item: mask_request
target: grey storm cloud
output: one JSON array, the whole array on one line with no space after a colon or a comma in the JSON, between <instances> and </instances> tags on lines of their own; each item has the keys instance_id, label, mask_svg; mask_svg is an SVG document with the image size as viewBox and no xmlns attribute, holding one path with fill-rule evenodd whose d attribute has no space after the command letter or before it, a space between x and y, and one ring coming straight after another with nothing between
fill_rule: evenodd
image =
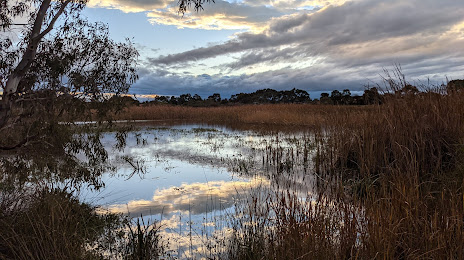
<instances>
[{"instance_id":1,"label":"grey storm cloud","mask_svg":"<svg viewBox=\"0 0 464 260\"><path fill-rule=\"evenodd\" d=\"M297 88L307 90L313 98L318 98L319 92L348 88L354 91L362 91L366 84L377 84L380 80L384 68L391 68L396 64L401 64L403 71L409 80L430 80L435 84L440 84L448 79L464 77L464 1L451 0L357 0L310 11L304 11L271 19L267 25L267 29L260 33L246 32L237 34L234 38L223 43L202 47L179 53L149 58L146 66L152 69L151 73L145 74L133 88L138 92L164 94L197 93L205 97L218 91L223 97L242 92L252 92L262 88L286 89ZM277 69L238 76L212 75L207 77L188 75L175 72L196 65L205 60L223 55L230 55L234 60L215 66L222 69L220 73L257 68L264 68L268 65L284 64Z\"/></svg>"},{"instance_id":2,"label":"grey storm cloud","mask_svg":"<svg viewBox=\"0 0 464 260\"><path fill-rule=\"evenodd\" d=\"M185 62L191 61L195 61L214 57L225 54L239 52L255 48L258 46L263 47L267 45L269 46L273 46L271 42L267 41L268 37L266 35L260 34L244 33L239 36L239 39L235 39L223 44L206 47L203 47L196 49L180 53L163 56L156 58L148 58L149 62L153 64L166 64L166 65Z\"/></svg>"},{"instance_id":3,"label":"grey storm cloud","mask_svg":"<svg viewBox=\"0 0 464 260\"><path fill-rule=\"evenodd\" d=\"M386 2L382 0L364 0L355 2L348 2L340 6L330 6L317 12L286 16L274 19L271 23L268 30L260 34L246 33L239 34L236 38L221 44L199 48L184 52L149 59L151 63L159 65L168 65L178 63L196 61L228 54L248 51L262 50L266 48L278 48L290 45L296 45L308 49L316 49L328 55L345 45L359 44L358 48L363 48L362 44L367 42L385 40L414 35L417 39L438 36L445 31L463 20L464 2L452 0L439 1L427 0L412 0L408 1L398 0ZM418 40L416 46L422 44Z\"/></svg>"},{"instance_id":4,"label":"grey storm cloud","mask_svg":"<svg viewBox=\"0 0 464 260\"><path fill-rule=\"evenodd\" d=\"M233 76L215 75L201 75L197 76L174 74L166 75L158 71L154 71L150 74L145 74L131 89L134 93L141 94L150 94L155 93L161 95L177 95L185 93L198 94L204 98L215 93L220 93L222 97L227 98L234 94L241 93L247 93L266 88L270 88L278 90L282 90L294 88L306 90L310 93L312 98L319 98L318 93L326 91L329 89L343 89L348 88L354 91L362 91L367 81L365 77L355 77L348 72L336 70L336 65L329 64L313 70L284 68L276 71L270 71L248 75ZM374 70L366 67L365 72L375 74Z\"/></svg>"}]
</instances>

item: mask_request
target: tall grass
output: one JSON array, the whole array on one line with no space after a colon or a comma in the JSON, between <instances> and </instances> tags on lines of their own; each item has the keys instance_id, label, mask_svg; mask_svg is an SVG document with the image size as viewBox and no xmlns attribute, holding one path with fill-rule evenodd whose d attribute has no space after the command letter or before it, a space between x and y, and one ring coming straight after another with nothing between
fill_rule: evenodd
<instances>
[{"instance_id":1,"label":"tall grass","mask_svg":"<svg viewBox=\"0 0 464 260\"><path fill-rule=\"evenodd\" d=\"M164 253L165 244L160 239L158 223L147 223L138 221L134 224L126 216L108 213L97 213L96 208L80 201L77 197L65 190L44 188L24 193L0 193L1 198L0 211L0 259L22 259L26 260L41 259L159 259Z\"/></svg>"},{"instance_id":2,"label":"tall grass","mask_svg":"<svg viewBox=\"0 0 464 260\"><path fill-rule=\"evenodd\" d=\"M105 228L105 218L96 214L90 206L81 203L66 192L60 191L48 191L42 190L28 196L23 196L15 204L9 203L9 207L3 207L0 216L0 259L98 259L98 253L87 248L92 241L96 241Z\"/></svg>"},{"instance_id":3,"label":"tall grass","mask_svg":"<svg viewBox=\"0 0 464 260\"><path fill-rule=\"evenodd\" d=\"M418 173L421 177L425 175L439 175L455 169L460 162L463 141L464 111L464 100L462 95L440 95L433 93L425 93L419 96L410 96L392 97L383 105L378 107L374 113L360 113L354 120L346 116L334 115L327 127L326 140L321 140L323 148L327 148L325 156L334 158L331 167L347 170L362 176L373 176L390 172Z\"/></svg>"},{"instance_id":4,"label":"tall grass","mask_svg":"<svg viewBox=\"0 0 464 260\"><path fill-rule=\"evenodd\" d=\"M246 125L250 126L255 125L262 125L268 128L273 128L277 126L300 126L307 127L322 126L329 122L332 114L340 114L355 115L374 109L370 106L332 106L301 104L272 104L268 105L247 105L233 106L211 107L188 107L165 105L133 106L129 107L120 114L115 115L115 118L123 120L180 120L189 122L219 124L235 127Z\"/></svg>"},{"instance_id":5,"label":"tall grass","mask_svg":"<svg viewBox=\"0 0 464 260\"><path fill-rule=\"evenodd\" d=\"M460 93L445 95L429 92L420 94L406 95L400 94L388 96L385 104L363 110L346 110L335 108L336 112L326 114L322 124L317 124L312 139L317 149L314 159L315 172L322 178L315 197L302 198L298 193L282 192L264 198L253 198L238 213L229 255L233 259L451 259L464 259L464 173L463 169L464 115L464 95Z\"/></svg>"}]
</instances>

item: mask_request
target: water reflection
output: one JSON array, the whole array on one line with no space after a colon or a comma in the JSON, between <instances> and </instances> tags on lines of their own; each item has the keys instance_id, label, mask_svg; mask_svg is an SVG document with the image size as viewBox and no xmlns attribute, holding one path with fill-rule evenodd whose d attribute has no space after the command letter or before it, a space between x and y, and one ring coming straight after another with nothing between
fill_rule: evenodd
<instances>
[{"instance_id":1,"label":"water reflection","mask_svg":"<svg viewBox=\"0 0 464 260\"><path fill-rule=\"evenodd\" d=\"M311 191L313 178L306 172L311 163L311 148L304 132L285 134L281 133L265 134L253 131L241 131L218 127L195 125L182 125L166 127L146 126L128 135L126 147L122 150L111 149L114 145L114 137L108 133L103 139L103 143L110 151L109 158L113 165L117 165L117 171L102 176L106 188L98 193L86 193L84 198L91 198L108 211L128 214L133 217L141 217L161 221L163 238L170 238L172 254L180 258L195 256L197 258L220 254L221 245L210 245L223 240L229 232L226 217L234 214L235 206L248 198L254 193L268 193L281 190L299 193L306 198ZM134 174L134 168L126 162L128 157L143 166L143 171Z\"/></svg>"},{"instance_id":2,"label":"water reflection","mask_svg":"<svg viewBox=\"0 0 464 260\"><path fill-rule=\"evenodd\" d=\"M231 208L236 200L240 197L250 193L250 191L257 187L268 186L270 181L261 178L257 178L251 181L213 181L205 183L197 183L185 184L175 187L170 187L165 189L157 190L151 200L132 200L125 204L115 204L108 207L111 212L115 212L124 213L128 212L134 217L152 215L169 215L172 213L180 212L186 214L201 215L215 211L225 210Z\"/></svg>"}]
</instances>

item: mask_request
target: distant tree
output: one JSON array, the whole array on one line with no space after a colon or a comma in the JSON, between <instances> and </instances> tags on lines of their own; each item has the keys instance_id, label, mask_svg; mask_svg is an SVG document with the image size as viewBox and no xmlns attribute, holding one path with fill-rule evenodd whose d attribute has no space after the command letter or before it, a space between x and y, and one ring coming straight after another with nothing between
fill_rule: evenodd
<instances>
[{"instance_id":1,"label":"distant tree","mask_svg":"<svg viewBox=\"0 0 464 260\"><path fill-rule=\"evenodd\" d=\"M337 90L333 90L331 93L331 97L330 97L332 101L335 105L337 105L341 104L342 100L342 94L341 92Z\"/></svg>"},{"instance_id":2,"label":"distant tree","mask_svg":"<svg viewBox=\"0 0 464 260\"><path fill-rule=\"evenodd\" d=\"M169 97L162 95L158 96L156 96L154 100L157 103L169 103Z\"/></svg>"},{"instance_id":3,"label":"distant tree","mask_svg":"<svg viewBox=\"0 0 464 260\"><path fill-rule=\"evenodd\" d=\"M214 93L214 94L208 97L208 100L216 103L220 103L221 101L221 97L219 93Z\"/></svg>"},{"instance_id":4,"label":"distant tree","mask_svg":"<svg viewBox=\"0 0 464 260\"><path fill-rule=\"evenodd\" d=\"M295 97L295 101L298 102L303 103L310 102L311 100L309 93L303 90L293 88L295 89L291 90L293 91Z\"/></svg>"},{"instance_id":5,"label":"distant tree","mask_svg":"<svg viewBox=\"0 0 464 260\"><path fill-rule=\"evenodd\" d=\"M364 92L363 96L364 104L368 105L375 104L381 104L382 102L382 97L379 93L377 89L378 88L373 87L371 88L367 88Z\"/></svg>"},{"instance_id":6,"label":"distant tree","mask_svg":"<svg viewBox=\"0 0 464 260\"><path fill-rule=\"evenodd\" d=\"M363 96L356 95L352 97L352 101L351 104L356 105L365 105L364 96Z\"/></svg>"},{"instance_id":7,"label":"distant tree","mask_svg":"<svg viewBox=\"0 0 464 260\"><path fill-rule=\"evenodd\" d=\"M243 93L239 93L237 94L231 95L230 100L229 98L229 102L234 103L246 103L248 102L244 102L248 94Z\"/></svg>"},{"instance_id":8,"label":"distant tree","mask_svg":"<svg viewBox=\"0 0 464 260\"><path fill-rule=\"evenodd\" d=\"M184 94L180 95L178 99L178 103L179 105L183 105L186 104L192 100L192 98L191 94Z\"/></svg>"},{"instance_id":9,"label":"distant tree","mask_svg":"<svg viewBox=\"0 0 464 260\"><path fill-rule=\"evenodd\" d=\"M328 93L321 93L320 98L320 103L323 104L333 104L333 102Z\"/></svg>"},{"instance_id":10,"label":"distant tree","mask_svg":"<svg viewBox=\"0 0 464 260\"><path fill-rule=\"evenodd\" d=\"M292 90L286 91L282 91L278 92L276 102L279 103L279 102L286 103L303 103L308 102L310 101L310 97L308 93L306 91L293 88Z\"/></svg>"},{"instance_id":11,"label":"distant tree","mask_svg":"<svg viewBox=\"0 0 464 260\"><path fill-rule=\"evenodd\" d=\"M292 90L287 90L277 91L273 89L261 89L251 93L242 93L236 94L231 96L229 102L234 103L250 104L255 103L255 104L280 103L294 103L296 102L301 103L310 102L311 100L309 95L306 91L293 88Z\"/></svg>"},{"instance_id":12,"label":"distant tree","mask_svg":"<svg viewBox=\"0 0 464 260\"><path fill-rule=\"evenodd\" d=\"M180 98L173 96L171 96L169 100L169 104L176 105L180 104L179 103L178 101L179 99Z\"/></svg>"},{"instance_id":13,"label":"distant tree","mask_svg":"<svg viewBox=\"0 0 464 260\"><path fill-rule=\"evenodd\" d=\"M227 98L223 98L220 103L222 104L220 105L224 105L229 104L229 100Z\"/></svg>"},{"instance_id":14,"label":"distant tree","mask_svg":"<svg viewBox=\"0 0 464 260\"><path fill-rule=\"evenodd\" d=\"M108 101L108 102L110 105L118 107L120 109L124 108L128 106L135 105L139 105L140 103L139 101L130 96L125 96L113 95Z\"/></svg>"},{"instance_id":15,"label":"distant tree","mask_svg":"<svg viewBox=\"0 0 464 260\"><path fill-rule=\"evenodd\" d=\"M344 89L342 93L342 103L346 105L349 105L353 103L353 98L351 97L351 93L349 89Z\"/></svg>"},{"instance_id":16,"label":"distant tree","mask_svg":"<svg viewBox=\"0 0 464 260\"><path fill-rule=\"evenodd\" d=\"M201 95L200 97L198 94L195 94L192 98L193 101L202 101Z\"/></svg>"},{"instance_id":17,"label":"distant tree","mask_svg":"<svg viewBox=\"0 0 464 260\"><path fill-rule=\"evenodd\" d=\"M460 92L463 90L464 90L464 80L450 80L446 86L446 90L448 94L450 94Z\"/></svg>"}]
</instances>

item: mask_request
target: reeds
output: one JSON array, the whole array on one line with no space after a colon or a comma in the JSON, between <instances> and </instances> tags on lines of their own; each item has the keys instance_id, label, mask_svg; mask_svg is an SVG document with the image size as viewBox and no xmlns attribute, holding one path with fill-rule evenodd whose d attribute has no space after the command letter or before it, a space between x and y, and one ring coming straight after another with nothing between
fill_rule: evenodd
<instances>
[{"instance_id":1,"label":"reeds","mask_svg":"<svg viewBox=\"0 0 464 260\"><path fill-rule=\"evenodd\" d=\"M92 241L96 241L105 229L105 218L96 214L90 206L81 203L71 195L63 191L52 191L40 190L28 196L22 196L15 206L10 205L1 209L0 218L0 259L99 259L96 251L88 250Z\"/></svg>"},{"instance_id":2,"label":"reeds","mask_svg":"<svg viewBox=\"0 0 464 260\"><path fill-rule=\"evenodd\" d=\"M444 94L430 92L412 95L390 95L383 105L350 111L336 108L337 112L327 113L323 123L314 128L312 140L315 146L314 171L323 179L314 196L302 198L300 194L289 192L276 193L258 201L251 199L247 207L239 211L237 222L229 257L233 259L440 259L464 259L464 214L463 191L464 187L463 162L464 97L462 93ZM254 228L259 224L266 228Z\"/></svg>"},{"instance_id":3,"label":"reeds","mask_svg":"<svg viewBox=\"0 0 464 260\"><path fill-rule=\"evenodd\" d=\"M245 125L262 125L271 128L278 126L305 127L323 126L331 120L331 115L336 114L344 114L356 116L357 114L372 110L372 106L333 106L302 104L274 104L272 105L245 105L233 106L211 107L188 107L165 105L131 106L119 114L115 115L115 119L128 120L180 120L189 122L219 124L234 127Z\"/></svg>"}]
</instances>

